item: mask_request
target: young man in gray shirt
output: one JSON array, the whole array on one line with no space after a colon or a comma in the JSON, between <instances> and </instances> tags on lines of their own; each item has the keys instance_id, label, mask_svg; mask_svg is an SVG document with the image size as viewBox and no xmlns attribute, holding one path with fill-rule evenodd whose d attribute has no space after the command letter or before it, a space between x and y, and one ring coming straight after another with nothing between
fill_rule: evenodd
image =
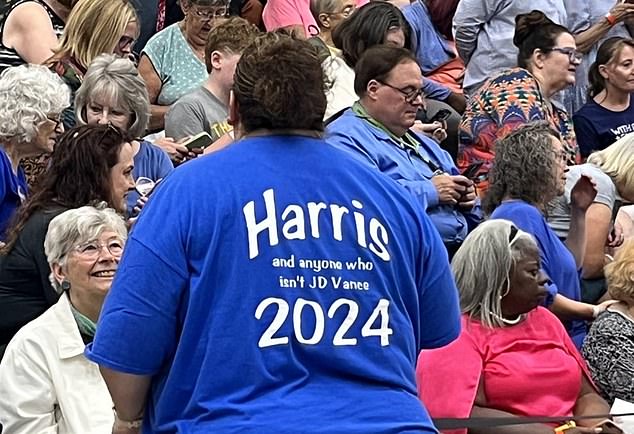
<instances>
[{"instance_id":1,"label":"young man in gray shirt","mask_svg":"<svg viewBox=\"0 0 634 434\"><path fill-rule=\"evenodd\" d=\"M205 83L199 88L179 99L170 109L165 118L165 130L166 136L179 140L206 131L215 141L233 128L227 123L230 90L233 84L233 78L236 66L242 52L255 38L259 32L255 26L240 18L232 17L225 22L212 29L208 37L205 49L205 62L209 76Z\"/></svg>"}]
</instances>

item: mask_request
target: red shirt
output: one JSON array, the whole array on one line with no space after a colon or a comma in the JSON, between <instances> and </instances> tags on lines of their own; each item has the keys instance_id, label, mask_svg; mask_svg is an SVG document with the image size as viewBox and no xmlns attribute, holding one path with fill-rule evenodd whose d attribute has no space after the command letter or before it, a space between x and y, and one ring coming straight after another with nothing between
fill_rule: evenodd
<instances>
[{"instance_id":1,"label":"red shirt","mask_svg":"<svg viewBox=\"0 0 634 434\"><path fill-rule=\"evenodd\" d=\"M491 329L463 314L462 320L462 333L456 341L443 348L421 352L418 359L417 376L419 395L433 418L464 418L470 415L480 380L482 379L488 407L511 413L520 416L571 416L580 391L582 375L587 375L587 368L560 321L547 309L539 307L529 313L526 319L517 325ZM451 433L466 433L466 430L458 430Z\"/></svg>"}]
</instances>

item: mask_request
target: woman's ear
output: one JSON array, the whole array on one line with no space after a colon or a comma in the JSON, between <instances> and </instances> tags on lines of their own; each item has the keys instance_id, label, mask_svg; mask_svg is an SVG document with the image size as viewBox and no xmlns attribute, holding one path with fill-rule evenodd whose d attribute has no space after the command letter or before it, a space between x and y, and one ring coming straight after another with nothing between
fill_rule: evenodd
<instances>
[{"instance_id":1,"label":"woman's ear","mask_svg":"<svg viewBox=\"0 0 634 434\"><path fill-rule=\"evenodd\" d=\"M535 49L532 54L531 58L531 62L535 67L540 69L543 68L546 56L546 53L540 49Z\"/></svg>"},{"instance_id":2,"label":"woman's ear","mask_svg":"<svg viewBox=\"0 0 634 434\"><path fill-rule=\"evenodd\" d=\"M598 71L601 76L602 77L606 80L610 79L609 78L609 75L607 70L607 66L605 65L599 65L598 67Z\"/></svg>"},{"instance_id":3,"label":"woman's ear","mask_svg":"<svg viewBox=\"0 0 634 434\"><path fill-rule=\"evenodd\" d=\"M319 26L328 29L330 29L330 18L329 14L325 13L320 13L318 16L319 22Z\"/></svg>"},{"instance_id":4,"label":"woman's ear","mask_svg":"<svg viewBox=\"0 0 634 434\"><path fill-rule=\"evenodd\" d=\"M55 280L59 285L66 278L66 274L64 269L65 268L60 265L61 264L55 263L51 265L51 268L52 274Z\"/></svg>"}]
</instances>

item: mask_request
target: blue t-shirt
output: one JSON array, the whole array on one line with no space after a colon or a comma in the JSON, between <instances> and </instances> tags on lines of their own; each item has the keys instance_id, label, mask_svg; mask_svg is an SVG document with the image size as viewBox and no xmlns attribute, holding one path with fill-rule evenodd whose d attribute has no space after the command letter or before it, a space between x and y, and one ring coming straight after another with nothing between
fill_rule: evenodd
<instances>
[{"instance_id":1,"label":"blue t-shirt","mask_svg":"<svg viewBox=\"0 0 634 434\"><path fill-rule=\"evenodd\" d=\"M593 99L589 99L587 103L578 111L573 115L573 123L575 132L581 155L585 158L595 151L601 150L606 148L625 135L634 132L634 104L630 103L630 106L626 110L619 112L612 111L596 103Z\"/></svg>"},{"instance_id":2,"label":"blue t-shirt","mask_svg":"<svg viewBox=\"0 0 634 434\"><path fill-rule=\"evenodd\" d=\"M160 148L147 141L141 141L139 150L134 157L134 162L133 177L135 180L139 177L146 177L154 181L160 180L166 177L174 168L169 156ZM128 214L132 214L135 205L140 195L135 189L128 194L127 201Z\"/></svg>"},{"instance_id":3,"label":"blue t-shirt","mask_svg":"<svg viewBox=\"0 0 634 434\"><path fill-rule=\"evenodd\" d=\"M421 206L400 186L318 139L294 136L274 136L245 139L213 155L190 162L172 173L151 197L128 241L115 281L103 308L95 339L86 352L88 359L121 372L153 376L144 425L145 433L189 432L326 433L436 432L417 395L414 367L420 349L446 345L458 336L460 329L457 293L441 241Z\"/></svg>"},{"instance_id":4,"label":"blue t-shirt","mask_svg":"<svg viewBox=\"0 0 634 434\"><path fill-rule=\"evenodd\" d=\"M557 292L572 300L579 301L581 297L579 274L574 257L568 249L549 226L543 214L534 206L520 200L510 200L504 202L492 213L491 218L505 219L511 221L520 229L532 235L537 241L540 253L542 267L552 283L549 289ZM586 321L580 320L564 321L564 325L577 347L581 348L587 329Z\"/></svg>"},{"instance_id":5,"label":"blue t-shirt","mask_svg":"<svg viewBox=\"0 0 634 434\"><path fill-rule=\"evenodd\" d=\"M20 205L26 198L28 191L28 186L24 171L21 167L18 167L17 174L13 170L10 159L4 149L0 148L0 241L6 240L6 232L13 216Z\"/></svg>"}]
</instances>

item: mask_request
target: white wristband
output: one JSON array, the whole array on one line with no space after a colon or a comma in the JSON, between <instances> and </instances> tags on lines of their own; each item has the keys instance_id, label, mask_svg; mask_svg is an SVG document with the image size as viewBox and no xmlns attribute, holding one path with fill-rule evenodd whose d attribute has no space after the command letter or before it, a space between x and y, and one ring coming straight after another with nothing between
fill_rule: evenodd
<instances>
[{"instance_id":1,"label":"white wristband","mask_svg":"<svg viewBox=\"0 0 634 434\"><path fill-rule=\"evenodd\" d=\"M596 305L594 305L593 308L593 318L596 319L603 311L603 310L600 306Z\"/></svg>"}]
</instances>

